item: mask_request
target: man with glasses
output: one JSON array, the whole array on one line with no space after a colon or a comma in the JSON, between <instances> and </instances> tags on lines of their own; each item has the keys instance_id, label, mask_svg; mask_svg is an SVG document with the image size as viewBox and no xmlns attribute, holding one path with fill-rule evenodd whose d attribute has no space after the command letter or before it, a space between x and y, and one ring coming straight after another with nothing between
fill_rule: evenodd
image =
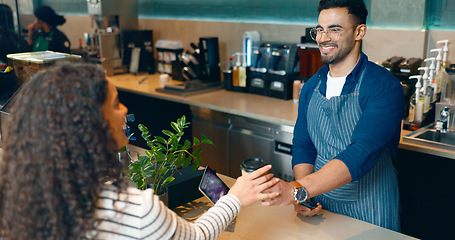
<instances>
[{"instance_id":1,"label":"man with glasses","mask_svg":"<svg viewBox=\"0 0 455 240\"><path fill-rule=\"evenodd\" d=\"M384 68L369 61L366 55L361 50L361 42L366 33L366 24L367 11L363 0L321 0L318 9L319 13L318 24L309 34L318 44L324 66L311 78L306 82L301 92L298 118L294 130L292 163L296 181L289 183L283 181L273 187L272 191L281 193L279 197L266 201L263 205L286 205L294 203L296 211L306 216L312 216L318 213L321 208L345 215L396 231L400 231L399 218L399 204L398 187L395 170L392 164L391 156L395 153L400 137L403 100L403 90L398 80ZM308 208L309 198L318 204L314 208Z\"/></svg>"}]
</instances>

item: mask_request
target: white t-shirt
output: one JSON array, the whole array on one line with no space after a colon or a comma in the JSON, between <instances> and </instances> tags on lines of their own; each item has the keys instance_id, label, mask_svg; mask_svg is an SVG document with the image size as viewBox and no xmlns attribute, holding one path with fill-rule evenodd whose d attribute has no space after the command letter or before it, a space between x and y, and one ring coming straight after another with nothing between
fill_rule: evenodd
<instances>
[{"instance_id":1,"label":"white t-shirt","mask_svg":"<svg viewBox=\"0 0 455 240\"><path fill-rule=\"evenodd\" d=\"M347 76L342 77L338 77L334 78L330 76L330 72L328 72L327 75L327 81L326 98L329 99L332 97L336 96L340 96L342 89L345 83L346 77Z\"/></svg>"}]
</instances>

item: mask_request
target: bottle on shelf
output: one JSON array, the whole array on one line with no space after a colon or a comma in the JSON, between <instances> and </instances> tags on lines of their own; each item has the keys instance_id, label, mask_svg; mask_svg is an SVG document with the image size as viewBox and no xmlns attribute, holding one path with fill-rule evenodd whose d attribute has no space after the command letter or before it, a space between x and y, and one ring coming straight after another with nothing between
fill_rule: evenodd
<instances>
[{"instance_id":1,"label":"bottle on shelf","mask_svg":"<svg viewBox=\"0 0 455 240\"><path fill-rule=\"evenodd\" d=\"M419 95L423 103L423 114L427 113L430 109L431 98L430 93L432 93L431 87L430 87L428 83L429 77L428 73L429 69L428 67L419 67L418 70L424 70L424 73L419 80L421 79L422 83L421 93ZM415 100L420 100L419 98Z\"/></svg>"},{"instance_id":2,"label":"bottle on shelf","mask_svg":"<svg viewBox=\"0 0 455 240\"><path fill-rule=\"evenodd\" d=\"M245 58L246 54L239 52L235 53L232 55L235 56L237 61L236 62L232 69L233 82L233 86L238 87L246 87L246 81L247 77L246 70L246 62L244 61L241 61L241 57Z\"/></svg>"},{"instance_id":3,"label":"bottle on shelf","mask_svg":"<svg viewBox=\"0 0 455 240\"><path fill-rule=\"evenodd\" d=\"M409 79L417 79L417 81L415 87L416 88L415 92L411 97L408 120L411 123L419 123L422 121L423 117L423 99L421 99L420 94L421 83L420 83L422 76L418 75L413 75L415 76L410 76Z\"/></svg>"},{"instance_id":4,"label":"bottle on shelf","mask_svg":"<svg viewBox=\"0 0 455 240\"><path fill-rule=\"evenodd\" d=\"M447 61L448 46L449 40L439 40L441 41L437 41L437 45L444 44L444 46L442 49L443 54L442 59L441 67L438 74L437 79L437 84L441 87L438 87L438 94L440 94L441 102L451 102L449 101L451 100L446 98L446 86L448 82L450 77L445 68L449 66L450 65Z\"/></svg>"},{"instance_id":5,"label":"bottle on shelf","mask_svg":"<svg viewBox=\"0 0 455 240\"><path fill-rule=\"evenodd\" d=\"M433 101L436 102L439 100L438 97L438 93L442 92L441 91L442 79L442 75L440 72L442 64L442 49L438 48L440 49L431 49L430 52L438 52L438 53L435 59L436 59L436 66L434 75L434 79L431 84L434 90Z\"/></svg>"}]
</instances>

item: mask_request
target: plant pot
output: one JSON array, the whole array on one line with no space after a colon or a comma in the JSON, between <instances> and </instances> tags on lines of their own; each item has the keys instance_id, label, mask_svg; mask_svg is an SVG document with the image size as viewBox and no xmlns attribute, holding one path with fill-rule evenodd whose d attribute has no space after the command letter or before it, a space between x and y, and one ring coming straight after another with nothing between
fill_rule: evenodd
<instances>
[{"instance_id":1,"label":"plant pot","mask_svg":"<svg viewBox=\"0 0 455 240\"><path fill-rule=\"evenodd\" d=\"M167 188L166 188L165 192L159 195L158 194L160 201L162 201L165 205L165 206L169 207L168 191Z\"/></svg>"}]
</instances>

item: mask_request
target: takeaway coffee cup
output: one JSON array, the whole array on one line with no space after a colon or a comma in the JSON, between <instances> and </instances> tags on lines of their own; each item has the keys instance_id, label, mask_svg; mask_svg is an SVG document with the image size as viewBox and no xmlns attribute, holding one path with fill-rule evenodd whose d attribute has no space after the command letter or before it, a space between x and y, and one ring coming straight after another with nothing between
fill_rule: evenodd
<instances>
[{"instance_id":1,"label":"takeaway coffee cup","mask_svg":"<svg viewBox=\"0 0 455 240\"><path fill-rule=\"evenodd\" d=\"M249 159L245 159L241 164L240 167L242 174L242 176L246 174L250 173L266 165L266 163L260 158L247 158Z\"/></svg>"}]
</instances>

